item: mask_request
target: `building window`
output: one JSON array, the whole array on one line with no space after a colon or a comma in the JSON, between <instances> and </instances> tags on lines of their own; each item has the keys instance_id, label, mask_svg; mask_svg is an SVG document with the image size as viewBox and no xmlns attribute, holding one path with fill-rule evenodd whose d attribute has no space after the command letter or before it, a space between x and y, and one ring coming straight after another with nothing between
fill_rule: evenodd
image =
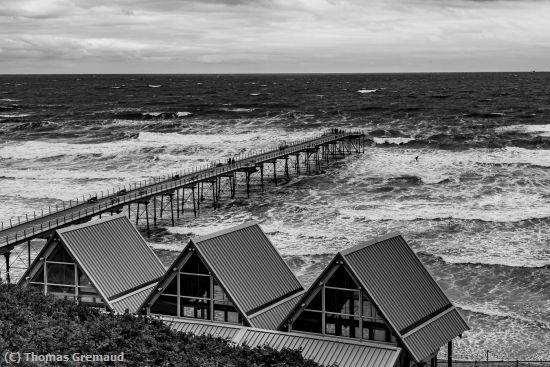
<instances>
[{"instance_id":1,"label":"building window","mask_svg":"<svg viewBox=\"0 0 550 367\"><path fill-rule=\"evenodd\" d=\"M360 288L355 282L344 266L340 266L325 283L321 283L315 295L307 302L302 312L291 325L291 330L296 330L322 334L395 343L396 340L366 293L360 290Z\"/></svg>"},{"instance_id":2,"label":"building window","mask_svg":"<svg viewBox=\"0 0 550 367\"><path fill-rule=\"evenodd\" d=\"M160 295L154 304L152 305L151 310L152 313L167 315L173 316L177 316L178 312L177 300L177 296L165 295Z\"/></svg>"},{"instance_id":3,"label":"building window","mask_svg":"<svg viewBox=\"0 0 550 367\"><path fill-rule=\"evenodd\" d=\"M164 289L162 294L151 306L150 311L151 313L199 319L221 322L240 324L244 323L243 317L237 310L219 283L210 273L197 254L193 253L180 270L175 275L173 279Z\"/></svg>"},{"instance_id":4,"label":"building window","mask_svg":"<svg viewBox=\"0 0 550 367\"><path fill-rule=\"evenodd\" d=\"M59 298L70 299L75 299L80 302L99 305L104 305L101 297L88 278L73 261L69 254L62 245L58 243L45 260L43 265L40 265L29 283L33 288L42 290L47 294L51 294Z\"/></svg>"},{"instance_id":5,"label":"building window","mask_svg":"<svg viewBox=\"0 0 550 367\"><path fill-rule=\"evenodd\" d=\"M322 327L322 323L323 313L321 312L306 310L304 310L300 315L294 322L292 325L292 329L295 330L308 332L322 334L323 332Z\"/></svg>"}]
</instances>

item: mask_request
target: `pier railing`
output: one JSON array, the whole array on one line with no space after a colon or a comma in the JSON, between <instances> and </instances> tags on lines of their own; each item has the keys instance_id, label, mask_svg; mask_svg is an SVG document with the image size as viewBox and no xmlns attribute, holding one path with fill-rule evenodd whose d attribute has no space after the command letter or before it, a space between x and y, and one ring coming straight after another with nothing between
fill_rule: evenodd
<instances>
[{"instance_id":1,"label":"pier railing","mask_svg":"<svg viewBox=\"0 0 550 367\"><path fill-rule=\"evenodd\" d=\"M0 222L0 233L4 232L5 236L0 236L0 248L12 244L18 243L27 238L31 238L65 224L77 221L135 201L141 198L145 199L153 195L172 191L185 186L193 187L202 181L242 169L246 167L254 167L255 164L302 152L306 149L319 147L324 144L331 143L353 136L363 136L363 131L348 131L332 129L307 139L303 139L280 145L276 148L263 149L234 157L229 165L229 159L224 162L218 160L207 165L174 172L170 174L152 178L98 193L89 194L75 200L63 201L54 207L50 206L46 212L42 210L38 216L35 211L32 215L18 216L16 221L10 218L9 223Z\"/></svg>"}]
</instances>

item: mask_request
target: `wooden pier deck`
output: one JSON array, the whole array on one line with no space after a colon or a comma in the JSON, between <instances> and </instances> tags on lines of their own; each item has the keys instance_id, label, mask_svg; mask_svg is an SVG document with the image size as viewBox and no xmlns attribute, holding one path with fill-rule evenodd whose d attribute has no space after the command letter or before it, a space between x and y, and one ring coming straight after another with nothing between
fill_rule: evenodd
<instances>
[{"instance_id":1,"label":"wooden pier deck","mask_svg":"<svg viewBox=\"0 0 550 367\"><path fill-rule=\"evenodd\" d=\"M15 247L27 242L29 246L29 263L30 261L30 240L37 238L46 238L59 228L88 221L104 213L120 212L126 206L137 205L136 224L140 214L140 204L145 205L147 227L149 231L149 203L153 198L153 204L157 204L156 197L168 197L173 224L174 218L172 200L175 192L178 196L177 209L179 218L179 190L183 190L181 195L185 198L185 189L191 189L192 207L195 217L201 204L205 183L212 185L212 197L215 205L219 197L221 178L228 179L232 198L234 197L237 178L236 174L240 172L245 174L247 196L250 192L250 175L259 172L262 189L264 185L264 165L273 164L273 171L275 186L277 182L276 163L283 159L285 177L289 179L289 158L293 157L295 173L300 174L300 163L302 159L304 169L309 173L312 163L319 167L321 163L339 155L364 152L364 134L359 131L348 131L332 129L315 137L287 144L274 149L267 149L233 160L230 165L229 161L215 163L208 167L176 172L166 176L132 184L105 194L85 196L78 200L60 203L53 211L51 207L43 214L13 218L7 223L2 221L0 229L0 255L4 255L7 267L3 270L9 274L9 254ZM156 224L157 207L154 207L154 224ZM163 208L161 199L161 217ZM183 211L183 201L181 205Z\"/></svg>"}]
</instances>

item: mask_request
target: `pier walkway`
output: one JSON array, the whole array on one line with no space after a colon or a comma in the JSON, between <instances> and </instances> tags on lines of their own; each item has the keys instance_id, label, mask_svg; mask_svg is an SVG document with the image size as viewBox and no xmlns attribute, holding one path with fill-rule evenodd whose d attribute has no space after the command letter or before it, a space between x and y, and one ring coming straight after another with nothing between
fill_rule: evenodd
<instances>
[{"instance_id":1,"label":"pier walkway","mask_svg":"<svg viewBox=\"0 0 550 367\"><path fill-rule=\"evenodd\" d=\"M283 170L283 175L289 180L289 159L293 164L295 173L299 175L301 168L308 172L333 158L347 154L364 152L364 134L359 131L348 131L332 129L324 133L314 137L282 145L274 149L265 149L258 153L253 153L224 162L213 163L206 167L191 169L125 186L106 193L88 195L73 201L63 202L40 213L19 217L0 224L0 255L4 255L6 277L9 281L10 252L17 246L28 243L28 263L31 263L30 240L37 238L47 238L57 229L71 225L85 222L104 213L120 213L126 206L130 217L132 205L136 221L145 219L149 235L149 222L151 215L155 226L158 212L162 218L163 211L169 211L174 226L174 207L179 219L180 207L183 212L185 202L192 201L192 210L195 217L204 198L204 184L211 185L211 193L215 208L219 198L222 179L229 185L231 197L234 198L239 172L244 174L247 196L250 196L250 178L252 174L259 173L262 191L264 186L264 165L273 165L271 182L277 183L277 163ZM149 206L152 200L154 208L150 211ZM189 193L186 199L185 190Z\"/></svg>"}]
</instances>

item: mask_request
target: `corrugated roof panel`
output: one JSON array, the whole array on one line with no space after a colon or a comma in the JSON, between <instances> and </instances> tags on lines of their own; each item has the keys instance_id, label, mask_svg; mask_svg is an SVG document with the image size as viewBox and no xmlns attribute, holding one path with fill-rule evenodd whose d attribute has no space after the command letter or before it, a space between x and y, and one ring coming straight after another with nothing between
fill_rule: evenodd
<instances>
[{"instance_id":1,"label":"corrugated roof panel","mask_svg":"<svg viewBox=\"0 0 550 367\"><path fill-rule=\"evenodd\" d=\"M378 367L392 367L397 359L400 352L400 348L383 344L373 343L366 343L344 339L339 339L318 335L313 335L298 333L288 333L248 328L245 328L245 332L237 344L245 344L251 347L266 345L278 350L287 347L293 349L298 349L302 348L302 354L304 358L311 359L318 363L326 365L336 362L341 367L357 367L361 366Z\"/></svg>"},{"instance_id":2,"label":"corrugated roof panel","mask_svg":"<svg viewBox=\"0 0 550 367\"><path fill-rule=\"evenodd\" d=\"M127 308L130 313L135 313L143 302L152 291L156 283L154 283L151 285L143 288L135 293L128 296L120 298L116 300L110 302L112 308L117 312L124 313Z\"/></svg>"},{"instance_id":3,"label":"corrugated roof panel","mask_svg":"<svg viewBox=\"0 0 550 367\"><path fill-rule=\"evenodd\" d=\"M65 245L78 262L84 271L101 291L109 298L160 277L164 274L165 270L162 264L146 243L140 234L128 219L123 214L63 229L57 231Z\"/></svg>"},{"instance_id":4,"label":"corrugated roof panel","mask_svg":"<svg viewBox=\"0 0 550 367\"><path fill-rule=\"evenodd\" d=\"M409 350L415 355L418 360L422 360L458 335L469 329L467 325L457 310L454 308L449 311L441 315L425 325L416 330L412 330L411 333L404 336L403 341Z\"/></svg>"},{"instance_id":5,"label":"corrugated roof panel","mask_svg":"<svg viewBox=\"0 0 550 367\"><path fill-rule=\"evenodd\" d=\"M401 351L400 348L384 343L366 342L349 339L302 333L290 333L260 329L228 324L197 321L180 318L166 318L160 318L174 330L192 333L196 335L209 335L229 339L234 343L238 345L246 344L252 348L260 346L268 346L278 350L285 348L300 350L303 356L322 364L329 364L335 362L341 367L360 367L364 366L375 367L393 367Z\"/></svg>"},{"instance_id":6,"label":"corrugated roof panel","mask_svg":"<svg viewBox=\"0 0 550 367\"><path fill-rule=\"evenodd\" d=\"M284 321L290 312L298 303L302 299L303 292L301 292L291 297L269 309L264 311L249 318L252 327L272 330L276 330L280 324Z\"/></svg>"},{"instance_id":7,"label":"corrugated roof panel","mask_svg":"<svg viewBox=\"0 0 550 367\"><path fill-rule=\"evenodd\" d=\"M243 225L206 236L192 239L192 241L230 295L245 313L254 312L281 298L303 290L303 288L286 263L261 229L256 223L248 223Z\"/></svg>"},{"instance_id":8,"label":"corrugated roof panel","mask_svg":"<svg viewBox=\"0 0 550 367\"><path fill-rule=\"evenodd\" d=\"M398 235L373 241L341 252L341 254L384 314L395 327L399 331L411 326L433 313L451 304L449 300L403 238Z\"/></svg>"},{"instance_id":9,"label":"corrugated roof panel","mask_svg":"<svg viewBox=\"0 0 550 367\"><path fill-rule=\"evenodd\" d=\"M195 335L209 335L226 339L232 339L235 335L243 326L227 324L194 322L189 320L174 318L174 319L163 318L163 320L173 330L187 333L191 333Z\"/></svg>"}]
</instances>

